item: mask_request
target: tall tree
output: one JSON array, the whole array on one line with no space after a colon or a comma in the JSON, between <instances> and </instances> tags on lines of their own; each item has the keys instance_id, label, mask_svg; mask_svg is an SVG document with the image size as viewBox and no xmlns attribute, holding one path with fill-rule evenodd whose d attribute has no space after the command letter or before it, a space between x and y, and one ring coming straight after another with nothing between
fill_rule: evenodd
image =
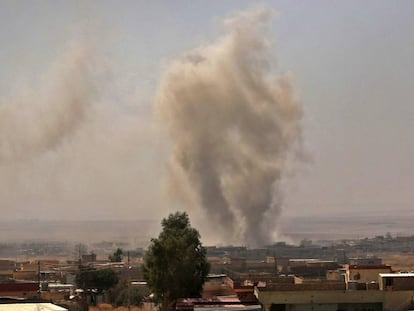
<instances>
[{"instance_id":1,"label":"tall tree","mask_svg":"<svg viewBox=\"0 0 414 311\"><path fill-rule=\"evenodd\" d=\"M111 269L107 269L97 270L93 268L87 267L82 267L76 276L76 281L77 285L81 288L86 289L96 288L101 292L109 289L117 284L119 279L117 273Z\"/></svg>"},{"instance_id":2,"label":"tall tree","mask_svg":"<svg viewBox=\"0 0 414 311\"><path fill-rule=\"evenodd\" d=\"M117 249L113 254L108 257L108 259L112 262L121 262L122 260L123 250L121 248L117 248Z\"/></svg>"},{"instance_id":3,"label":"tall tree","mask_svg":"<svg viewBox=\"0 0 414 311\"><path fill-rule=\"evenodd\" d=\"M162 231L158 238L153 239L144 258L143 273L150 289L154 294L157 301L161 303L161 311L168 311L174 309L177 298L192 297L200 297L201 291L209 270L209 264L206 258L206 249L201 245L199 232L195 229L191 227L188 215L184 212L177 212L174 214L170 214L168 218L163 219L162 224Z\"/></svg>"}]
</instances>

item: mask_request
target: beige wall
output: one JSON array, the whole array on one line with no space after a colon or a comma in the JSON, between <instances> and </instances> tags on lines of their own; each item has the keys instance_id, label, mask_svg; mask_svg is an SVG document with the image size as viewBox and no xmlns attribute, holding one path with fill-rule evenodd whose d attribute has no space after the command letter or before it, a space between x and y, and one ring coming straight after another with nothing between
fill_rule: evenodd
<instances>
[{"instance_id":1,"label":"beige wall","mask_svg":"<svg viewBox=\"0 0 414 311\"><path fill-rule=\"evenodd\" d=\"M63 300L66 297L70 295L70 293L68 292L53 292L55 293L49 292L42 292L41 294L41 298L43 299L55 301L59 300Z\"/></svg>"},{"instance_id":2,"label":"beige wall","mask_svg":"<svg viewBox=\"0 0 414 311\"><path fill-rule=\"evenodd\" d=\"M289 304L294 306L290 306L285 310L294 311L308 310L306 306L318 304L318 310L329 311L340 303L383 303L383 311L403 311L408 309L414 301L414 291L383 291L379 290L357 291L271 291L256 291L259 300L265 308L265 311L269 311L272 303L277 304Z\"/></svg>"},{"instance_id":3,"label":"beige wall","mask_svg":"<svg viewBox=\"0 0 414 311\"><path fill-rule=\"evenodd\" d=\"M262 291L258 293L258 298L261 303L266 306L269 306L273 303L286 304L298 304L321 303L330 303L334 304L341 303L366 303L383 302L384 296L382 291L331 291L327 290L325 291Z\"/></svg>"},{"instance_id":4,"label":"beige wall","mask_svg":"<svg viewBox=\"0 0 414 311\"><path fill-rule=\"evenodd\" d=\"M328 280L332 280L339 281L340 279L340 272L337 270L331 270L327 271L326 275L326 279Z\"/></svg>"},{"instance_id":5,"label":"beige wall","mask_svg":"<svg viewBox=\"0 0 414 311\"><path fill-rule=\"evenodd\" d=\"M315 304L317 305L311 304L296 304L298 305L293 305L288 307L286 311L312 311L316 309L316 310L321 311L337 311L338 309L338 304Z\"/></svg>"},{"instance_id":6,"label":"beige wall","mask_svg":"<svg viewBox=\"0 0 414 311\"><path fill-rule=\"evenodd\" d=\"M378 277L379 273L390 273L390 269L351 269L347 271L348 280L354 280L358 282L359 283L368 283L372 281L378 282ZM354 278L359 274L359 279Z\"/></svg>"},{"instance_id":7,"label":"beige wall","mask_svg":"<svg viewBox=\"0 0 414 311\"><path fill-rule=\"evenodd\" d=\"M413 301L414 295L414 291L383 291L385 297L383 306L383 310L386 311L397 311L408 310L409 306L410 308Z\"/></svg>"},{"instance_id":8,"label":"beige wall","mask_svg":"<svg viewBox=\"0 0 414 311\"><path fill-rule=\"evenodd\" d=\"M13 277L14 279L23 280L37 280L38 276L38 272L36 271L14 271L13 273Z\"/></svg>"},{"instance_id":9,"label":"beige wall","mask_svg":"<svg viewBox=\"0 0 414 311\"><path fill-rule=\"evenodd\" d=\"M22 298L27 298L36 296L39 293L36 291L1 291L0 294L0 296L2 296L17 297Z\"/></svg>"},{"instance_id":10,"label":"beige wall","mask_svg":"<svg viewBox=\"0 0 414 311\"><path fill-rule=\"evenodd\" d=\"M396 278L392 278L392 286L390 286L392 290L397 291L401 290L404 291L414 290L414 278L412 277L394 277ZM380 288L383 289L387 290L386 281L387 278L381 278L380 276Z\"/></svg>"}]
</instances>

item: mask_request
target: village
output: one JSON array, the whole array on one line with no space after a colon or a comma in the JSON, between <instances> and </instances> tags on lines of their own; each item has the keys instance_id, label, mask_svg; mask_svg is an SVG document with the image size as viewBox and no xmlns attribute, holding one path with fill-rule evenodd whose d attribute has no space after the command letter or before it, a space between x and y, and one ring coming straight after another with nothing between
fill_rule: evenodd
<instances>
[{"instance_id":1,"label":"village","mask_svg":"<svg viewBox=\"0 0 414 311\"><path fill-rule=\"evenodd\" d=\"M349 241L318 241L303 240L298 246L282 242L258 249L252 249L242 246L230 246L226 247L212 246L206 248L210 269L200 298L181 297L176 305L176 311L195 310L224 310L228 311L253 310L273 311L316 310L396 310L408 310L413 307L414 291L414 262L411 258L414 242L414 237L394 237L388 235ZM57 309L49 310L80 310L85 305L95 309L105 304L121 308L139 308L157 310L157 305L153 300L142 273L141 267L146 249L123 250L119 247L109 250L115 246L128 246L121 243L95 243L93 251L87 251L87 246L80 243L75 245L71 252L68 243L52 243L45 247L46 243L40 242L24 245L16 244L3 247L0 262L0 311L5 303L9 306L22 303L43 304L55 304ZM13 260L4 253L7 249L14 255L13 247L22 251L19 259ZM91 279L99 271L104 272L99 285Z\"/></svg>"}]
</instances>

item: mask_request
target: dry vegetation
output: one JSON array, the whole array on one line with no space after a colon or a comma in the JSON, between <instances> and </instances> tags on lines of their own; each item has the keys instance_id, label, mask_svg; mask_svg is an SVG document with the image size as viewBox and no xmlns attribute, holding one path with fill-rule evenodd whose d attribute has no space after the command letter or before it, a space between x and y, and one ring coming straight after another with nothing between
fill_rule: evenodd
<instances>
[{"instance_id":1,"label":"dry vegetation","mask_svg":"<svg viewBox=\"0 0 414 311\"><path fill-rule=\"evenodd\" d=\"M96 306L91 306L89 307L89 311L129 311L127 307L121 306L123 307L113 307L112 305L108 304L99 304ZM131 306L130 309L132 311L152 311L152 310L139 307L135 306Z\"/></svg>"},{"instance_id":2,"label":"dry vegetation","mask_svg":"<svg viewBox=\"0 0 414 311\"><path fill-rule=\"evenodd\" d=\"M394 271L414 271L414 258L413 254L400 253L388 254L390 253L386 253L382 254L377 255L383 258L383 263L389 265L393 268Z\"/></svg>"}]
</instances>

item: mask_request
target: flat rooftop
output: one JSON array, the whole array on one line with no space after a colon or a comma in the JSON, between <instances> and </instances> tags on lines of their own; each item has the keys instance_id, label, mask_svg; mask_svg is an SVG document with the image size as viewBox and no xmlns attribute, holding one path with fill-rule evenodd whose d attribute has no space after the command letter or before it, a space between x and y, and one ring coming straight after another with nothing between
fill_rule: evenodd
<instances>
[{"instance_id":1,"label":"flat rooftop","mask_svg":"<svg viewBox=\"0 0 414 311\"><path fill-rule=\"evenodd\" d=\"M401 278L405 278L414 277L414 273L412 272L408 273L379 273L380 277L391 277L396 278L394 277Z\"/></svg>"},{"instance_id":2,"label":"flat rooftop","mask_svg":"<svg viewBox=\"0 0 414 311\"><path fill-rule=\"evenodd\" d=\"M45 311L67 311L67 309L53 304L51 303L19 303L15 304L0 304L0 311L36 311L40 310Z\"/></svg>"}]
</instances>

